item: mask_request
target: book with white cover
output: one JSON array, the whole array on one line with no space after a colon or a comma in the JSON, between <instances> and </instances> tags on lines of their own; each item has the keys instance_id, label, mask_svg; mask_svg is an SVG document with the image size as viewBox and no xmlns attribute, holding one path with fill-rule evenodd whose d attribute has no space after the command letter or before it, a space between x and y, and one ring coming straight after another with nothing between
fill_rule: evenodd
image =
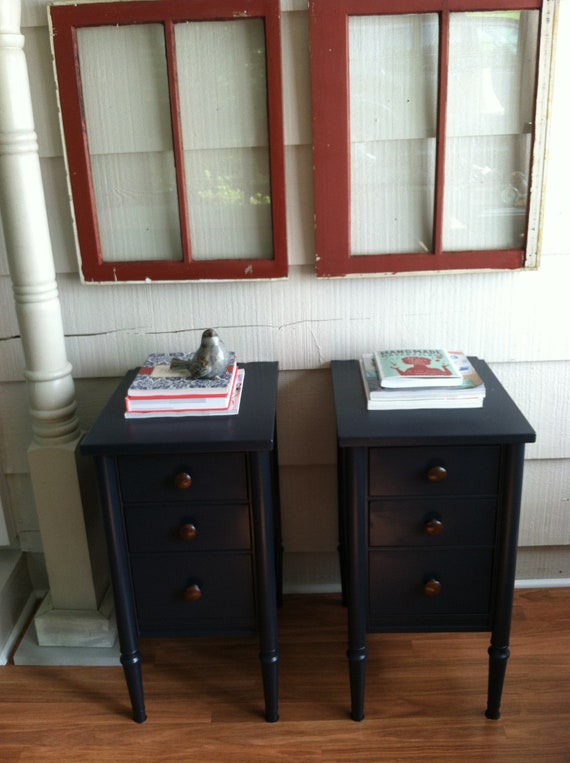
<instances>
[{"instance_id":1,"label":"book with white cover","mask_svg":"<svg viewBox=\"0 0 570 763\"><path fill-rule=\"evenodd\" d=\"M446 350L440 349L404 349L398 350L375 351L374 356L380 381L382 387L395 388L455 386L461 385L463 378L462 374L455 366L452 359Z\"/></svg>"},{"instance_id":2,"label":"book with white cover","mask_svg":"<svg viewBox=\"0 0 570 763\"><path fill-rule=\"evenodd\" d=\"M434 408L452 408L481 407L486 394L485 385L470 361L462 351L449 351L450 355L463 374L463 383L456 387L430 387L403 389L381 388L372 353L364 353L360 360L360 366L364 392L368 410L388 410Z\"/></svg>"}]
</instances>

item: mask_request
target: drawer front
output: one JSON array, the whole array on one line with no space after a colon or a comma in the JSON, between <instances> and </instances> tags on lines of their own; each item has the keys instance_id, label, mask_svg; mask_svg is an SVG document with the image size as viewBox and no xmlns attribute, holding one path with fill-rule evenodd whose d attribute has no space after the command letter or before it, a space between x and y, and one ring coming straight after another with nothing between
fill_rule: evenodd
<instances>
[{"instance_id":1,"label":"drawer front","mask_svg":"<svg viewBox=\"0 0 570 763\"><path fill-rule=\"evenodd\" d=\"M124 511L129 547L132 552L181 552L211 550L247 550L251 548L249 513L248 504L203 504L184 506L180 504L127 504Z\"/></svg>"},{"instance_id":2,"label":"drawer front","mask_svg":"<svg viewBox=\"0 0 570 763\"><path fill-rule=\"evenodd\" d=\"M369 553L369 578L370 582L369 601L371 619L376 621L397 619L403 626L437 615L449 616L487 613L490 609L492 560L492 549L485 548L441 549L421 551L385 549Z\"/></svg>"},{"instance_id":3,"label":"drawer front","mask_svg":"<svg viewBox=\"0 0 570 763\"><path fill-rule=\"evenodd\" d=\"M405 495L424 495L428 497L434 495L459 494L470 495L495 494L498 489L500 446L463 446L457 447L445 446L443 447L413 447L371 448L369 458L369 491L372 496Z\"/></svg>"},{"instance_id":4,"label":"drawer front","mask_svg":"<svg viewBox=\"0 0 570 763\"><path fill-rule=\"evenodd\" d=\"M252 560L249 554L206 554L139 554L131 556L131 564L138 621L141 631L154 630L158 636L161 631L166 634L175 630L205 632L231 628L232 623L253 628L255 624L255 611L253 587Z\"/></svg>"},{"instance_id":5,"label":"drawer front","mask_svg":"<svg viewBox=\"0 0 570 763\"><path fill-rule=\"evenodd\" d=\"M436 499L393 499L373 500L370 505L369 526L369 546L422 546L431 547L457 545L493 545L495 537L496 511L496 498L462 498L443 497Z\"/></svg>"},{"instance_id":6,"label":"drawer front","mask_svg":"<svg viewBox=\"0 0 570 763\"><path fill-rule=\"evenodd\" d=\"M247 500L247 480L245 455L241 453L199 454L182 455L156 455L120 457L117 461L122 494L125 501L141 502L160 501L167 502L201 500Z\"/></svg>"}]
</instances>

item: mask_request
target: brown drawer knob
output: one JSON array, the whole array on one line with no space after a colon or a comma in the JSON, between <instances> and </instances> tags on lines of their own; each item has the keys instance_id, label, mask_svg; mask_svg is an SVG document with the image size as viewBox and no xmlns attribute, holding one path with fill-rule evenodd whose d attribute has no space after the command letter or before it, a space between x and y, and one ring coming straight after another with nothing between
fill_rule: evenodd
<instances>
[{"instance_id":1,"label":"brown drawer knob","mask_svg":"<svg viewBox=\"0 0 570 763\"><path fill-rule=\"evenodd\" d=\"M179 527L178 532L179 538L184 541L191 541L195 539L197 535L197 529L195 525L189 522Z\"/></svg>"},{"instance_id":2,"label":"brown drawer knob","mask_svg":"<svg viewBox=\"0 0 570 763\"><path fill-rule=\"evenodd\" d=\"M197 601L201 598L202 594L200 587L196 584L192 584L187 586L184 592L184 599L189 602Z\"/></svg>"},{"instance_id":3,"label":"brown drawer knob","mask_svg":"<svg viewBox=\"0 0 570 763\"><path fill-rule=\"evenodd\" d=\"M425 595L429 597L434 597L439 595L442 591L442 586L441 582L434 578L431 578L424 583L423 590Z\"/></svg>"},{"instance_id":4,"label":"brown drawer knob","mask_svg":"<svg viewBox=\"0 0 570 763\"><path fill-rule=\"evenodd\" d=\"M435 483L444 481L448 475L447 471L443 465L437 465L430 468L427 473L427 479L431 482Z\"/></svg>"},{"instance_id":5,"label":"brown drawer knob","mask_svg":"<svg viewBox=\"0 0 570 763\"><path fill-rule=\"evenodd\" d=\"M436 517L431 517L425 520L424 527L424 531L427 535L432 536L436 536L440 535L443 531L444 525L440 518Z\"/></svg>"},{"instance_id":6,"label":"brown drawer knob","mask_svg":"<svg viewBox=\"0 0 570 763\"><path fill-rule=\"evenodd\" d=\"M174 484L177 489L188 489L192 483L192 479L190 475L186 472L179 472L174 478Z\"/></svg>"}]
</instances>

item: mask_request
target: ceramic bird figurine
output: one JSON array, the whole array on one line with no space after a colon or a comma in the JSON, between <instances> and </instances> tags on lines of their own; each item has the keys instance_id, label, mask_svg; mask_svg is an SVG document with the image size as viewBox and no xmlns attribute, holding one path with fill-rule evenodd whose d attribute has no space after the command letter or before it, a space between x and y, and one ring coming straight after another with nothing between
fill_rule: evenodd
<instances>
[{"instance_id":1,"label":"ceramic bird figurine","mask_svg":"<svg viewBox=\"0 0 570 763\"><path fill-rule=\"evenodd\" d=\"M188 370L190 378L197 379L213 379L224 373L228 364L229 354L223 342L215 329L209 328L203 332L200 346L189 360L184 360L177 358L173 358L171 362L171 368L183 368Z\"/></svg>"}]
</instances>

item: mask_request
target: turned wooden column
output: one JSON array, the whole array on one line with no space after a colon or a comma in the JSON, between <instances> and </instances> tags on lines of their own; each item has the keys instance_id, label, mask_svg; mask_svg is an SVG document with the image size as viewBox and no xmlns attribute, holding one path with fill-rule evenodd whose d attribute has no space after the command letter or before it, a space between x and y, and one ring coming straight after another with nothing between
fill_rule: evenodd
<instances>
[{"instance_id":1,"label":"turned wooden column","mask_svg":"<svg viewBox=\"0 0 570 763\"><path fill-rule=\"evenodd\" d=\"M106 572L96 569L93 561L102 556L93 545L98 539L98 531L87 535L86 526L97 527L97 509L82 498L76 451L80 435L71 365L66 356L65 340L42 182L23 37L20 31L20 0L0 0L0 203L14 296L25 362L24 376L28 386L34 440L29 449L28 457L51 593L35 620L39 643L46 646L110 645L115 638L107 616L99 611L106 586Z\"/></svg>"}]
</instances>

